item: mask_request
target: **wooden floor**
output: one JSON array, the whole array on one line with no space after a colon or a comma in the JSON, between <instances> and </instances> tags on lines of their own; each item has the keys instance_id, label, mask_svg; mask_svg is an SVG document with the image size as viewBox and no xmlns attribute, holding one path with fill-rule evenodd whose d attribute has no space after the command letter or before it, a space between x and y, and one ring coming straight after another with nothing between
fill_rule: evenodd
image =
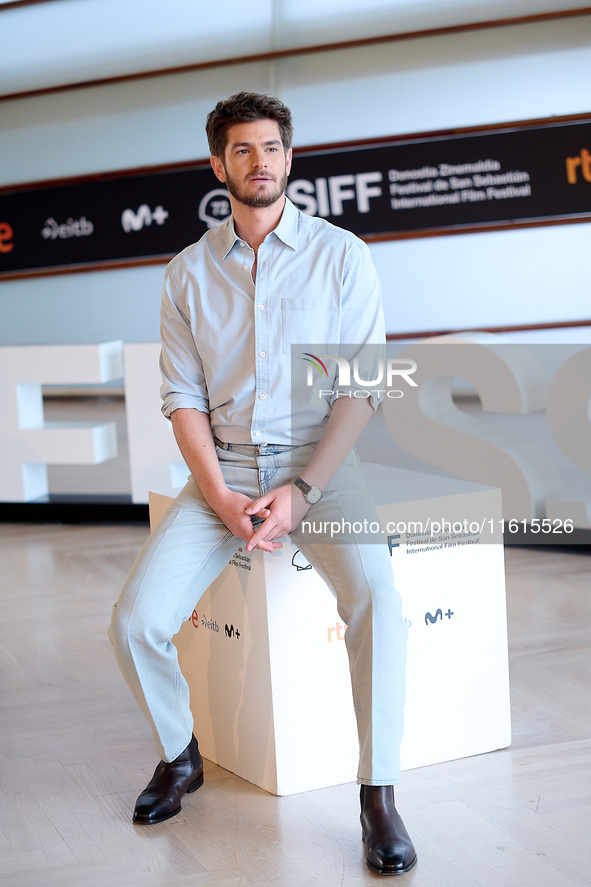
<instances>
[{"instance_id":1,"label":"wooden floor","mask_svg":"<svg viewBox=\"0 0 591 887\"><path fill-rule=\"evenodd\" d=\"M6 887L185 887L214 884L218 887L276 887L374 885L380 881L365 869L358 820L358 790L354 784L278 799L207 762L204 788L184 799L182 815L155 827L134 827L130 820L133 805L155 766L156 757L147 726L119 674L106 634L111 606L148 530L142 526L5 526L0 526L0 676L0 883ZM591 617L591 553L509 548L507 555L514 744L508 750L406 772L397 793L398 803L419 852L419 866L395 882L402 887L561 887L591 884L591 671L589 653Z\"/></svg>"}]
</instances>

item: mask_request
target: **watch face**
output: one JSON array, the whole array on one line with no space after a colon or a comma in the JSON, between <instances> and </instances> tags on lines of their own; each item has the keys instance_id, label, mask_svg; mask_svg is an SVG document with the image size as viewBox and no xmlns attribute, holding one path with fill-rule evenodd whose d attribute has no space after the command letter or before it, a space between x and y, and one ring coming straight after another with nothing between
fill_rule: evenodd
<instances>
[{"instance_id":1,"label":"watch face","mask_svg":"<svg viewBox=\"0 0 591 887\"><path fill-rule=\"evenodd\" d=\"M319 488L315 487L311 487L307 494L306 493L306 498L309 504L316 504L320 500L322 496L322 492Z\"/></svg>"}]
</instances>

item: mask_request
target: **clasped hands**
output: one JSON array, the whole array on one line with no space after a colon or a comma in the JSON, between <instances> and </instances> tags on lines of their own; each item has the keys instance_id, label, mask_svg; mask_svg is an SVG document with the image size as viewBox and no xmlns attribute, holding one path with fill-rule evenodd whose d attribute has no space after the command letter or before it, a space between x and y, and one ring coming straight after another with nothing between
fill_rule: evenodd
<instances>
[{"instance_id":1,"label":"clasped hands","mask_svg":"<svg viewBox=\"0 0 591 887\"><path fill-rule=\"evenodd\" d=\"M246 541L245 551L249 553L256 548L270 552L282 547L282 543L275 541L298 525L310 507L301 492L291 484L286 484L253 501L247 496L241 493L226 489L217 503L211 505L223 522L234 535ZM255 516L264 519L255 532L251 519Z\"/></svg>"}]
</instances>

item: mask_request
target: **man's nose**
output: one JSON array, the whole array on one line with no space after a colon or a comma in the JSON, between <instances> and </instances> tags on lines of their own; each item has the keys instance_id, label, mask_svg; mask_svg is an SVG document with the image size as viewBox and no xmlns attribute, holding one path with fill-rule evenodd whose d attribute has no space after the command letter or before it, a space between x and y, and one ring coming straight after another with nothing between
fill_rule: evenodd
<instances>
[{"instance_id":1,"label":"man's nose","mask_svg":"<svg viewBox=\"0 0 591 887\"><path fill-rule=\"evenodd\" d=\"M266 164L266 159L265 155L261 152L255 152L252 158L252 162L253 168L263 168Z\"/></svg>"}]
</instances>

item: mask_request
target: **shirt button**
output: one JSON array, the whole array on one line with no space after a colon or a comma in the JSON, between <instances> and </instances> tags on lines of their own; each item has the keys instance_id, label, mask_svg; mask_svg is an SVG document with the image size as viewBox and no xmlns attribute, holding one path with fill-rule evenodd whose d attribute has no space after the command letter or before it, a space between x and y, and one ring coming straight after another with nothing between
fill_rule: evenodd
<instances>
[{"instance_id":1,"label":"shirt button","mask_svg":"<svg viewBox=\"0 0 591 887\"><path fill-rule=\"evenodd\" d=\"M263 393L262 392L259 396L259 399L264 400L266 397L267 396Z\"/></svg>"},{"instance_id":2,"label":"shirt button","mask_svg":"<svg viewBox=\"0 0 591 887\"><path fill-rule=\"evenodd\" d=\"M264 309L264 305L260 305L262 304L258 305L258 309L259 311L263 311Z\"/></svg>"},{"instance_id":3,"label":"shirt button","mask_svg":"<svg viewBox=\"0 0 591 887\"><path fill-rule=\"evenodd\" d=\"M248 270L248 266L247 264L243 264L242 268L244 269L242 270Z\"/></svg>"},{"instance_id":4,"label":"shirt button","mask_svg":"<svg viewBox=\"0 0 591 887\"><path fill-rule=\"evenodd\" d=\"M260 357L263 358L266 356L266 352L264 351L260 351L259 354Z\"/></svg>"},{"instance_id":5,"label":"shirt button","mask_svg":"<svg viewBox=\"0 0 591 887\"><path fill-rule=\"evenodd\" d=\"M254 436L258 437L259 435L260 437L260 431L255 431Z\"/></svg>"}]
</instances>

